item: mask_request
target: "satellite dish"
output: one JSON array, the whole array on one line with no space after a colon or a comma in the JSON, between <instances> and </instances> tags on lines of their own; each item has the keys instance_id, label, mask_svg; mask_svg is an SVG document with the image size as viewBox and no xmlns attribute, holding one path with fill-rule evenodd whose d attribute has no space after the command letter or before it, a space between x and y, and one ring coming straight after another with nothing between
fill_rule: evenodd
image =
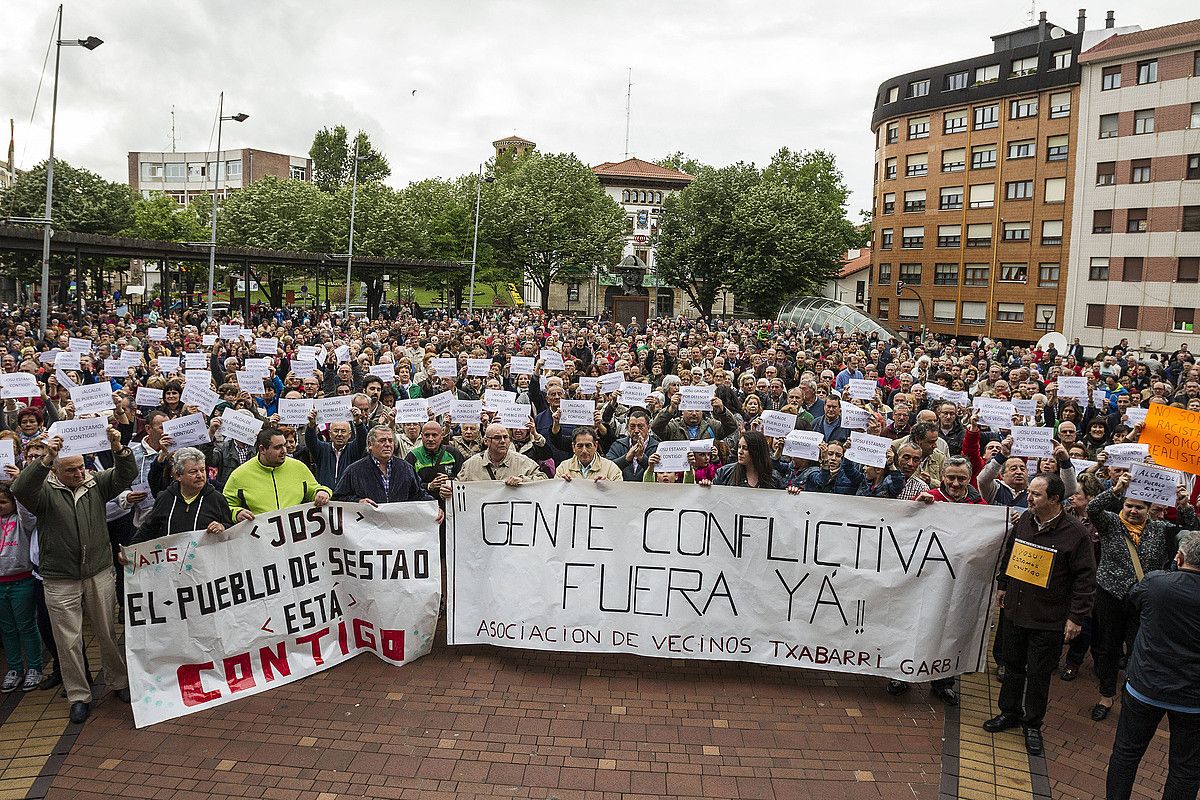
<instances>
[{"instance_id":1,"label":"satellite dish","mask_svg":"<svg viewBox=\"0 0 1200 800\"><path fill-rule=\"evenodd\" d=\"M1038 340L1037 344L1043 351L1049 349L1049 345L1053 345L1056 351L1061 354L1065 353L1068 343L1064 334L1060 332L1049 332L1044 335Z\"/></svg>"},{"instance_id":2,"label":"satellite dish","mask_svg":"<svg viewBox=\"0 0 1200 800\"><path fill-rule=\"evenodd\" d=\"M1062 38L1066 35L1066 31L1059 27L1055 26L1049 31L1050 38L1054 39L1058 39Z\"/></svg>"}]
</instances>

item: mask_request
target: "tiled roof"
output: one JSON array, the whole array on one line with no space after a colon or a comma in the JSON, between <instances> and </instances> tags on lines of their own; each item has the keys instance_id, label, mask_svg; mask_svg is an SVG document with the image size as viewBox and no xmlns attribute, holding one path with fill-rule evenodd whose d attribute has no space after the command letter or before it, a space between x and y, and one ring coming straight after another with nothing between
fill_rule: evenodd
<instances>
[{"instance_id":1,"label":"tiled roof","mask_svg":"<svg viewBox=\"0 0 1200 800\"><path fill-rule=\"evenodd\" d=\"M839 271L838 278L845 278L867 269L871 266L871 250L868 248L863 248L858 256L847 261Z\"/></svg>"},{"instance_id":2,"label":"tiled roof","mask_svg":"<svg viewBox=\"0 0 1200 800\"><path fill-rule=\"evenodd\" d=\"M637 158L632 158L619 162L606 162L594 166L591 170L599 177L626 177L676 181L684 183L689 183L693 181L694 177L677 170L660 166Z\"/></svg>"},{"instance_id":3,"label":"tiled roof","mask_svg":"<svg viewBox=\"0 0 1200 800\"><path fill-rule=\"evenodd\" d=\"M516 135L515 134L510 136L499 139L493 142L493 146L496 147L506 144L516 144L535 145L536 143L532 141Z\"/></svg>"},{"instance_id":4,"label":"tiled roof","mask_svg":"<svg viewBox=\"0 0 1200 800\"><path fill-rule=\"evenodd\" d=\"M1200 43L1200 18L1165 26L1112 36L1097 44L1080 55L1080 62L1104 60L1147 51L1162 50Z\"/></svg>"}]
</instances>

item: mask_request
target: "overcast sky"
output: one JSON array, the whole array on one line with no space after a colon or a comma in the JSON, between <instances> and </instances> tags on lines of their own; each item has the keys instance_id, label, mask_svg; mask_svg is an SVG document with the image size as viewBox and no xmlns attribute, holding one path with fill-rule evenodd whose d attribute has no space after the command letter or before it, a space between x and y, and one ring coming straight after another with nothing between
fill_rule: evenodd
<instances>
[{"instance_id":1,"label":"overcast sky","mask_svg":"<svg viewBox=\"0 0 1200 800\"><path fill-rule=\"evenodd\" d=\"M1027 26L1031 4L1012 0L857 2L626 0L307 0L108 0L66 3L63 38L101 37L106 43L95 51L63 49L57 146L58 157L117 181L127 181L126 151L171 149L171 106L175 107L178 150L209 149L219 91L226 91L226 114L248 112L249 122L225 124L223 145L306 155L315 129L340 123L365 130L391 161L393 184L472 171L491 154L490 141L515 133L534 140L544 152L574 152L588 165L624 158L627 68L633 69L630 153L649 160L680 150L715 166L743 160L764 164L779 147L832 150L852 191L850 217L870 206L873 143L868 126L876 87L887 78L915 69L990 52L990 35ZM30 116L54 17L54 4L37 0L3 0L0 117L16 119L18 166L28 167L47 156L53 54L32 126ZM1181 0L1126 0L1089 8L1089 28L1102 27L1106 9L1115 8L1118 25L1157 26L1196 17L1195 4ZM1079 2L1038 3L1054 22L1074 31Z\"/></svg>"}]
</instances>

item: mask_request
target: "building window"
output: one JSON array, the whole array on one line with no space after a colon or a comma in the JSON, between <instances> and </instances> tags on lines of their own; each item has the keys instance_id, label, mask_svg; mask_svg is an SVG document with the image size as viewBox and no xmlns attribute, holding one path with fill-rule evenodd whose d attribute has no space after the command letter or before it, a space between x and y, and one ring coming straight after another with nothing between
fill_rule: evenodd
<instances>
[{"instance_id":1,"label":"building window","mask_svg":"<svg viewBox=\"0 0 1200 800\"><path fill-rule=\"evenodd\" d=\"M994 206L994 190L995 188L993 184L980 184L976 185L972 185L969 190L969 208L990 208Z\"/></svg>"},{"instance_id":2,"label":"building window","mask_svg":"<svg viewBox=\"0 0 1200 800\"><path fill-rule=\"evenodd\" d=\"M963 301L961 308L961 314L960 319L963 324L982 325L986 323L986 302Z\"/></svg>"},{"instance_id":3,"label":"building window","mask_svg":"<svg viewBox=\"0 0 1200 800\"><path fill-rule=\"evenodd\" d=\"M1027 199L1032 199L1033 195L1033 180L1027 181L1015 181L1006 183L1006 199L1010 200Z\"/></svg>"},{"instance_id":4,"label":"building window","mask_svg":"<svg viewBox=\"0 0 1200 800\"><path fill-rule=\"evenodd\" d=\"M943 187L940 189L939 204L939 210L955 210L962 209L963 205L963 187L957 186L955 187Z\"/></svg>"},{"instance_id":5,"label":"building window","mask_svg":"<svg viewBox=\"0 0 1200 800\"><path fill-rule=\"evenodd\" d=\"M1011 160L1031 158L1035 155L1035 141L1033 139L1010 142L1008 146L1008 153L1007 158Z\"/></svg>"},{"instance_id":6,"label":"building window","mask_svg":"<svg viewBox=\"0 0 1200 800\"><path fill-rule=\"evenodd\" d=\"M1059 285L1060 271L1060 265L1056 263L1044 263L1039 265L1038 284L1039 288L1055 288Z\"/></svg>"},{"instance_id":7,"label":"building window","mask_svg":"<svg viewBox=\"0 0 1200 800\"><path fill-rule=\"evenodd\" d=\"M1093 213L1093 220L1092 233L1097 234L1110 234L1112 231L1112 225L1113 211L1110 209L1106 210L1095 210Z\"/></svg>"},{"instance_id":8,"label":"building window","mask_svg":"<svg viewBox=\"0 0 1200 800\"><path fill-rule=\"evenodd\" d=\"M187 164L188 180L196 180L203 179L207 174L207 166L205 163L191 162Z\"/></svg>"},{"instance_id":9,"label":"building window","mask_svg":"<svg viewBox=\"0 0 1200 800\"><path fill-rule=\"evenodd\" d=\"M1088 279L1092 281L1107 281L1109 277L1109 259L1106 257L1092 257L1090 260Z\"/></svg>"},{"instance_id":10,"label":"building window","mask_svg":"<svg viewBox=\"0 0 1200 800\"><path fill-rule=\"evenodd\" d=\"M976 84L988 83L998 81L1000 66L997 64L976 68L975 73L975 80Z\"/></svg>"},{"instance_id":11,"label":"building window","mask_svg":"<svg viewBox=\"0 0 1200 800\"><path fill-rule=\"evenodd\" d=\"M955 323L956 307L956 303L952 300L935 300L933 303L933 321L942 323L951 324Z\"/></svg>"},{"instance_id":12,"label":"building window","mask_svg":"<svg viewBox=\"0 0 1200 800\"><path fill-rule=\"evenodd\" d=\"M912 227L906 227L902 229L902 249L919 249L923 247L924 229L921 225ZM900 272L903 272L903 264Z\"/></svg>"},{"instance_id":13,"label":"building window","mask_svg":"<svg viewBox=\"0 0 1200 800\"><path fill-rule=\"evenodd\" d=\"M888 103L893 103L897 101L899 96L899 87L891 87L887 90L886 101Z\"/></svg>"},{"instance_id":14,"label":"building window","mask_svg":"<svg viewBox=\"0 0 1200 800\"><path fill-rule=\"evenodd\" d=\"M930 119L927 115L926 117L913 118L908 120L908 139L915 139L928 138L930 134Z\"/></svg>"},{"instance_id":15,"label":"building window","mask_svg":"<svg viewBox=\"0 0 1200 800\"><path fill-rule=\"evenodd\" d=\"M989 265L975 264L969 264L965 266L963 285L971 287L987 286L989 281L990 269Z\"/></svg>"},{"instance_id":16,"label":"building window","mask_svg":"<svg viewBox=\"0 0 1200 800\"><path fill-rule=\"evenodd\" d=\"M1043 220L1042 225L1042 233L1041 242L1042 246L1061 246L1062 242L1063 220Z\"/></svg>"},{"instance_id":17,"label":"building window","mask_svg":"<svg viewBox=\"0 0 1200 800\"><path fill-rule=\"evenodd\" d=\"M958 282L958 264L952 263L940 263L935 265L934 285L947 286L956 286Z\"/></svg>"},{"instance_id":18,"label":"building window","mask_svg":"<svg viewBox=\"0 0 1200 800\"><path fill-rule=\"evenodd\" d=\"M981 169L994 168L996 165L996 160L997 148L995 144L976 146L972 148L972 169Z\"/></svg>"},{"instance_id":19,"label":"building window","mask_svg":"<svg viewBox=\"0 0 1200 800\"><path fill-rule=\"evenodd\" d=\"M894 144L898 142L898 132L899 124L894 122L888 124L886 127L886 144Z\"/></svg>"},{"instance_id":20,"label":"building window","mask_svg":"<svg viewBox=\"0 0 1200 800\"><path fill-rule=\"evenodd\" d=\"M898 304L898 317L902 320L917 320L920 308L920 304L919 300L913 299L901 299Z\"/></svg>"},{"instance_id":21,"label":"building window","mask_svg":"<svg viewBox=\"0 0 1200 800\"><path fill-rule=\"evenodd\" d=\"M239 160L226 162L226 178L233 179L240 179L242 174L242 163L240 159Z\"/></svg>"},{"instance_id":22,"label":"building window","mask_svg":"<svg viewBox=\"0 0 1200 800\"><path fill-rule=\"evenodd\" d=\"M892 157L885 160L885 179L895 179L897 175L897 158Z\"/></svg>"},{"instance_id":23,"label":"building window","mask_svg":"<svg viewBox=\"0 0 1200 800\"><path fill-rule=\"evenodd\" d=\"M1155 109L1142 109L1134 112L1134 134L1149 134L1154 132L1155 128Z\"/></svg>"},{"instance_id":24,"label":"building window","mask_svg":"<svg viewBox=\"0 0 1200 800\"><path fill-rule=\"evenodd\" d=\"M1099 139L1114 138L1118 135L1118 114L1102 114L1099 119Z\"/></svg>"},{"instance_id":25,"label":"building window","mask_svg":"<svg viewBox=\"0 0 1200 800\"><path fill-rule=\"evenodd\" d=\"M1103 68L1102 75L1102 91L1112 90L1120 88L1121 84L1121 67L1118 65Z\"/></svg>"},{"instance_id":26,"label":"building window","mask_svg":"<svg viewBox=\"0 0 1200 800\"><path fill-rule=\"evenodd\" d=\"M881 263L877 266L879 267L878 280L879 284L884 285L891 283L892 264L888 263Z\"/></svg>"},{"instance_id":27,"label":"building window","mask_svg":"<svg viewBox=\"0 0 1200 800\"><path fill-rule=\"evenodd\" d=\"M1038 105L1038 101L1036 97L1030 98L1017 99L1010 102L1010 119L1019 119L1037 116Z\"/></svg>"},{"instance_id":28,"label":"building window","mask_svg":"<svg viewBox=\"0 0 1200 800\"><path fill-rule=\"evenodd\" d=\"M1069 68L1072 62L1072 50L1056 51L1052 55L1052 69L1057 70L1065 69Z\"/></svg>"},{"instance_id":29,"label":"building window","mask_svg":"<svg viewBox=\"0 0 1200 800\"><path fill-rule=\"evenodd\" d=\"M918 153L909 155L906 160L906 177L915 177L927 175L928 170L928 153Z\"/></svg>"},{"instance_id":30,"label":"building window","mask_svg":"<svg viewBox=\"0 0 1200 800\"><path fill-rule=\"evenodd\" d=\"M908 85L907 98L923 97L929 94L930 85L930 81L927 79L918 81L910 82Z\"/></svg>"},{"instance_id":31,"label":"building window","mask_svg":"<svg viewBox=\"0 0 1200 800\"><path fill-rule=\"evenodd\" d=\"M1200 206L1184 206L1183 211L1182 226L1181 230L1184 232L1200 232Z\"/></svg>"},{"instance_id":32,"label":"building window","mask_svg":"<svg viewBox=\"0 0 1200 800\"><path fill-rule=\"evenodd\" d=\"M1068 135L1059 135L1047 137L1047 162L1066 161L1068 157L1069 139Z\"/></svg>"},{"instance_id":33,"label":"building window","mask_svg":"<svg viewBox=\"0 0 1200 800\"><path fill-rule=\"evenodd\" d=\"M1139 326L1139 306L1123 305L1119 307L1118 323L1117 327L1120 329L1137 330Z\"/></svg>"},{"instance_id":34,"label":"building window","mask_svg":"<svg viewBox=\"0 0 1200 800\"><path fill-rule=\"evenodd\" d=\"M1049 305L1037 304L1035 307L1035 316L1034 323L1036 327L1047 331L1052 330L1056 327L1057 319L1057 305Z\"/></svg>"},{"instance_id":35,"label":"building window","mask_svg":"<svg viewBox=\"0 0 1200 800\"><path fill-rule=\"evenodd\" d=\"M952 73L945 76L944 87L944 91L951 91L963 89L967 87L969 76L968 70Z\"/></svg>"},{"instance_id":36,"label":"building window","mask_svg":"<svg viewBox=\"0 0 1200 800\"><path fill-rule=\"evenodd\" d=\"M890 307L889 299L885 298L879 298L877 301L877 317L881 319L887 319L889 315L889 305Z\"/></svg>"},{"instance_id":37,"label":"building window","mask_svg":"<svg viewBox=\"0 0 1200 800\"><path fill-rule=\"evenodd\" d=\"M630 203L630 190L622 190L622 203Z\"/></svg>"},{"instance_id":38,"label":"building window","mask_svg":"<svg viewBox=\"0 0 1200 800\"><path fill-rule=\"evenodd\" d=\"M1001 322L1020 323L1024 321L1024 304L1018 303L1008 303L1002 302L997 304L997 321Z\"/></svg>"},{"instance_id":39,"label":"building window","mask_svg":"<svg viewBox=\"0 0 1200 800\"><path fill-rule=\"evenodd\" d=\"M165 176L168 181L183 181L186 177L186 165L181 162L165 164Z\"/></svg>"},{"instance_id":40,"label":"building window","mask_svg":"<svg viewBox=\"0 0 1200 800\"><path fill-rule=\"evenodd\" d=\"M1200 49L1194 53L1193 77L1200 77Z\"/></svg>"},{"instance_id":41,"label":"building window","mask_svg":"<svg viewBox=\"0 0 1200 800\"><path fill-rule=\"evenodd\" d=\"M1069 117L1071 109L1071 96L1070 92L1050 94L1050 107L1049 118L1053 119Z\"/></svg>"},{"instance_id":42,"label":"building window","mask_svg":"<svg viewBox=\"0 0 1200 800\"><path fill-rule=\"evenodd\" d=\"M626 218L626 235L633 235L635 231L636 225L635 219L634 215L628 215Z\"/></svg>"},{"instance_id":43,"label":"building window","mask_svg":"<svg viewBox=\"0 0 1200 800\"><path fill-rule=\"evenodd\" d=\"M1038 58L1036 56L1019 59L1014 59L1011 66L1011 77L1018 77L1036 73L1038 65Z\"/></svg>"},{"instance_id":44,"label":"building window","mask_svg":"<svg viewBox=\"0 0 1200 800\"><path fill-rule=\"evenodd\" d=\"M1177 281L1183 283L1195 283L1200 282L1200 257L1179 257L1177 264Z\"/></svg>"},{"instance_id":45,"label":"building window","mask_svg":"<svg viewBox=\"0 0 1200 800\"><path fill-rule=\"evenodd\" d=\"M1151 181L1151 159L1136 159L1131 162L1131 183L1147 183Z\"/></svg>"},{"instance_id":46,"label":"building window","mask_svg":"<svg viewBox=\"0 0 1200 800\"><path fill-rule=\"evenodd\" d=\"M1189 127L1193 129L1200 128L1200 102L1190 104L1191 105Z\"/></svg>"},{"instance_id":47,"label":"building window","mask_svg":"<svg viewBox=\"0 0 1200 800\"><path fill-rule=\"evenodd\" d=\"M1126 232L1135 233L1148 232L1148 208L1131 209L1127 211L1127 223Z\"/></svg>"},{"instance_id":48,"label":"building window","mask_svg":"<svg viewBox=\"0 0 1200 800\"><path fill-rule=\"evenodd\" d=\"M957 148L943 151L942 158L942 173L961 172L965 170L965 163L966 153L965 148Z\"/></svg>"},{"instance_id":49,"label":"building window","mask_svg":"<svg viewBox=\"0 0 1200 800\"><path fill-rule=\"evenodd\" d=\"M891 249L893 245L893 239L894 233L893 229L887 228L881 230L881 249Z\"/></svg>"},{"instance_id":50,"label":"building window","mask_svg":"<svg viewBox=\"0 0 1200 800\"><path fill-rule=\"evenodd\" d=\"M580 284L577 282L572 282L567 284L567 302L578 302L580 297Z\"/></svg>"},{"instance_id":51,"label":"building window","mask_svg":"<svg viewBox=\"0 0 1200 800\"><path fill-rule=\"evenodd\" d=\"M893 214L895 210L896 194L894 193L884 193L882 201L882 213L885 215Z\"/></svg>"},{"instance_id":52,"label":"building window","mask_svg":"<svg viewBox=\"0 0 1200 800\"><path fill-rule=\"evenodd\" d=\"M948 134L964 132L967 130L967 109L958 110L945 112L943 125L944 133Z\"/></svg>"},{"instance_id":53,"label":"building window","mask_svg":"<svg viewBox=\"0 0 1200 800\"><path fill-rule=\"evenodd\" d=\"M1005 241L1029 241L1031 234L1031 223L1027 222L1005 222L1003 225L1003 237Z\"/></svg>"},{"instance_id":54,"label":"building window","mask_svg":"<svg viewBox=\"0 0 1200 800\"><path fill-rule=\"evenodd\" d=\"M1050 178L1045 180L1044 198L1044 202L1048 203L1061 202L1065 201L1066 178Z\"/></svg>"},{"instance_id":55,"label":"building window","mask_svg":"<svg viewBox=\"0 0 1200 800\"><path fill-rule=\"evenodd\" d=\"M967 247L989 247L991 244L992 228L992 223L975 223L968 225L967 234Z\"/></svg>"},{"instance_id":56,"label":"building window","mask_svg":"<svg viewBox=\"0 0 1200 800\"><path fill-rule=\"evenodd\" d=\"M153 163L143 162L141 165L141 176L143 180L155 180L162 179L164 175L164 165L161 163Z\"/></svg>"},{"instance_id":57,"label":"building window","mask_svg":"<svg viewBox=\"0 0 1200 800\"><path fill-rule=\"evenodd\" d=\"M1104 327L1105 319L1105 306L1100 304L1087 304L1086 309L1086 318L1085 327Z\"/></svg>"},{"instance_id":58,"label":"building window","mask_svg":"<svg viewBox=\"0 0 1200 800\"><path fill-rule=\"evenodd\" d=\"M938 239L937 246L941 248L958 248L961 244L961 225L943 225L938 227Z\"/></svg>"},{"instance_id":59,"label":"building window","mask_svg":"<svg viewBox=\"0 0 1200 800\"><path fill-rule=\"evenodd\" d=\"M912 190L905 192L904 201L904 211L907 213L915 213L924 212L926 207L926 190Z\"/></svg>"},{"instance_id":60,"label":"building window","mask_svg":"<svg viewBox=\"0 0 1200 800\"><path fill-rule=\"evenodd\" d=\"M900 265L898 278L906 284L912 286L916 286L921 284L922 276L922 265L918 263L907 263Z\"/></svg>"},{"instance_id":61,"label":"building window","mask_svg":"<svg viewBox=\"0 0 1200 800\"><path fill-rule=\"evenodd\" d=\"M976 107L974 111L974 129L979 130L997 128L999 124L999 108L997 104L988 106Z\"/></svg>"},{"instance_id":62,"label":"building window","mask_svg":"<svg viewBox=\"0 0 1200 800\"><path fill-rule=\"evenodd\" d=\"M1174 308L1173 328L1173 332L1180 332L1193 333L1195 329L1194 324L1195 308Z\"/></svg>"},{"instance_id":63,"label":"building window","mask_svg":"<svg viewBox=\"0 0 1200 800\"><path fill-rule=\"evenodd\" d=\"M1001 264L998 282L1002 282L1025 283L1027 279L1027 264L1007 263L1009 264Z\"/></svg>"},{"instance_id":64,"label":"building window","mask_svg":"<svg viewBox=\"0 0 1200 800\"><path fill-rule=\"evenodd\" d=\"M1097 165L1097 172L1096 185L1100 186L1115 185L1115 162L1099 162Z\"/></svg>"},{"instance_id":65,"label":"building window","mask_svg":"<svg viewBox=\"0 0 1200 800\"><path fill-rule=\"evenodd\" d=\"M1157 82L1157 68L1158 64L1157 60L1148 60L1137 63L1137 84L1144 84Z\"/></svg>"},{"instance_id":66,"label":"building window","mask_svg":"<svg viewBox=\"0 0 1200 800\"><path fill-rule=\"evenodd\" d=\"M1191 180L1200 179L1200 154L1191 154L1187 156L1186 173L1186 179Z\"/></svg>"},{"instance_id":67,"label":"building window","mask_svg":"<svg viewBox=\"0 0 1200 800\"><path fill-rule=\"evenodd\" d=\"M307 178L307 171L304 166L292 165L289 168L289 177L294 180L305 181Z\"/></svg>"},{"instance_id":68,"label":"building window","mask_svg":"<svg viewBox=\"0 0 1200 800\"><path fill-rule=\"evenodd\" d=\"M1144 267L1144 259L1141 257L1125 257L1123 261L1121 281L1126 282L1141 282L1143 279Z\"/></svg>"}]
</instances>

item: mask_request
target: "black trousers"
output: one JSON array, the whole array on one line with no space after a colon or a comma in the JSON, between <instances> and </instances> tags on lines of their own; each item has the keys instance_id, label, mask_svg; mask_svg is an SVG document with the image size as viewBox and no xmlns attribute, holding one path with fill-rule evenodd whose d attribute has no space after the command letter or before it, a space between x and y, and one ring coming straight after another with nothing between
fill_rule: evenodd
<instances>
[{"instance_id":1,"label":"black trousers","mask_svg":"<svg viewBox=\"0 0 1200 800\"><path fill-rule=\"evenodd\" d=\"M1119 598L1098 587L1095 596L1095 615L1096 623L1094 655L1099 683L1099 690L1102 697L1115 697L1117 692L1118 663L1127 647L1131 649L1138 628L1139 618L1137 610L1125 599Z\"/></svg>"},{"instance_id":2,"label":"black trousers","mask_svg":"<svg viewBox=\"0 0 1200 800\"><path fill-rule=\"evenodd\" d=\"M1163 800L1196 800L1200 787L1200 715L1166 710L1137 700L1126 691L1123 695L1121 710L1107 776L1107 800L1128 800L1131 795L1140 762L1163 716L1168 716L1170 733L1168 772L1163 793Z\"/></svg>"},{"instance_id":3,"label":"black trousers","mask_svg":"<svg viewBox=\"0 0 1200 800\"><path fill-rule=\"evenodd\" d=\"M1080 633L1070 641L1064 661L1065 666L1077 669L1082 665L1089 650L1093 649L1093 659L1095 659L1095 653L1093 648L1094 640L1095 623L1094 616L1089 616L1082 624Z\"/></svg>"},{"instance_id":4,"label":"black trousers","mask_svg":"<svg viewBox=\"0 0 1200 800\"><path fill-rule=\"evenodd\" d=\"M1004 663L1006 668L999 696L999 708L1002 713L1019 715L1024 727L1040 728L1045 717L1052 674L1058 663L1064 634L1061 630L1048 631L1026 628L1013 624L1011 620L1005 620L1002 630Z\"/></svg>"}]
</instances>

